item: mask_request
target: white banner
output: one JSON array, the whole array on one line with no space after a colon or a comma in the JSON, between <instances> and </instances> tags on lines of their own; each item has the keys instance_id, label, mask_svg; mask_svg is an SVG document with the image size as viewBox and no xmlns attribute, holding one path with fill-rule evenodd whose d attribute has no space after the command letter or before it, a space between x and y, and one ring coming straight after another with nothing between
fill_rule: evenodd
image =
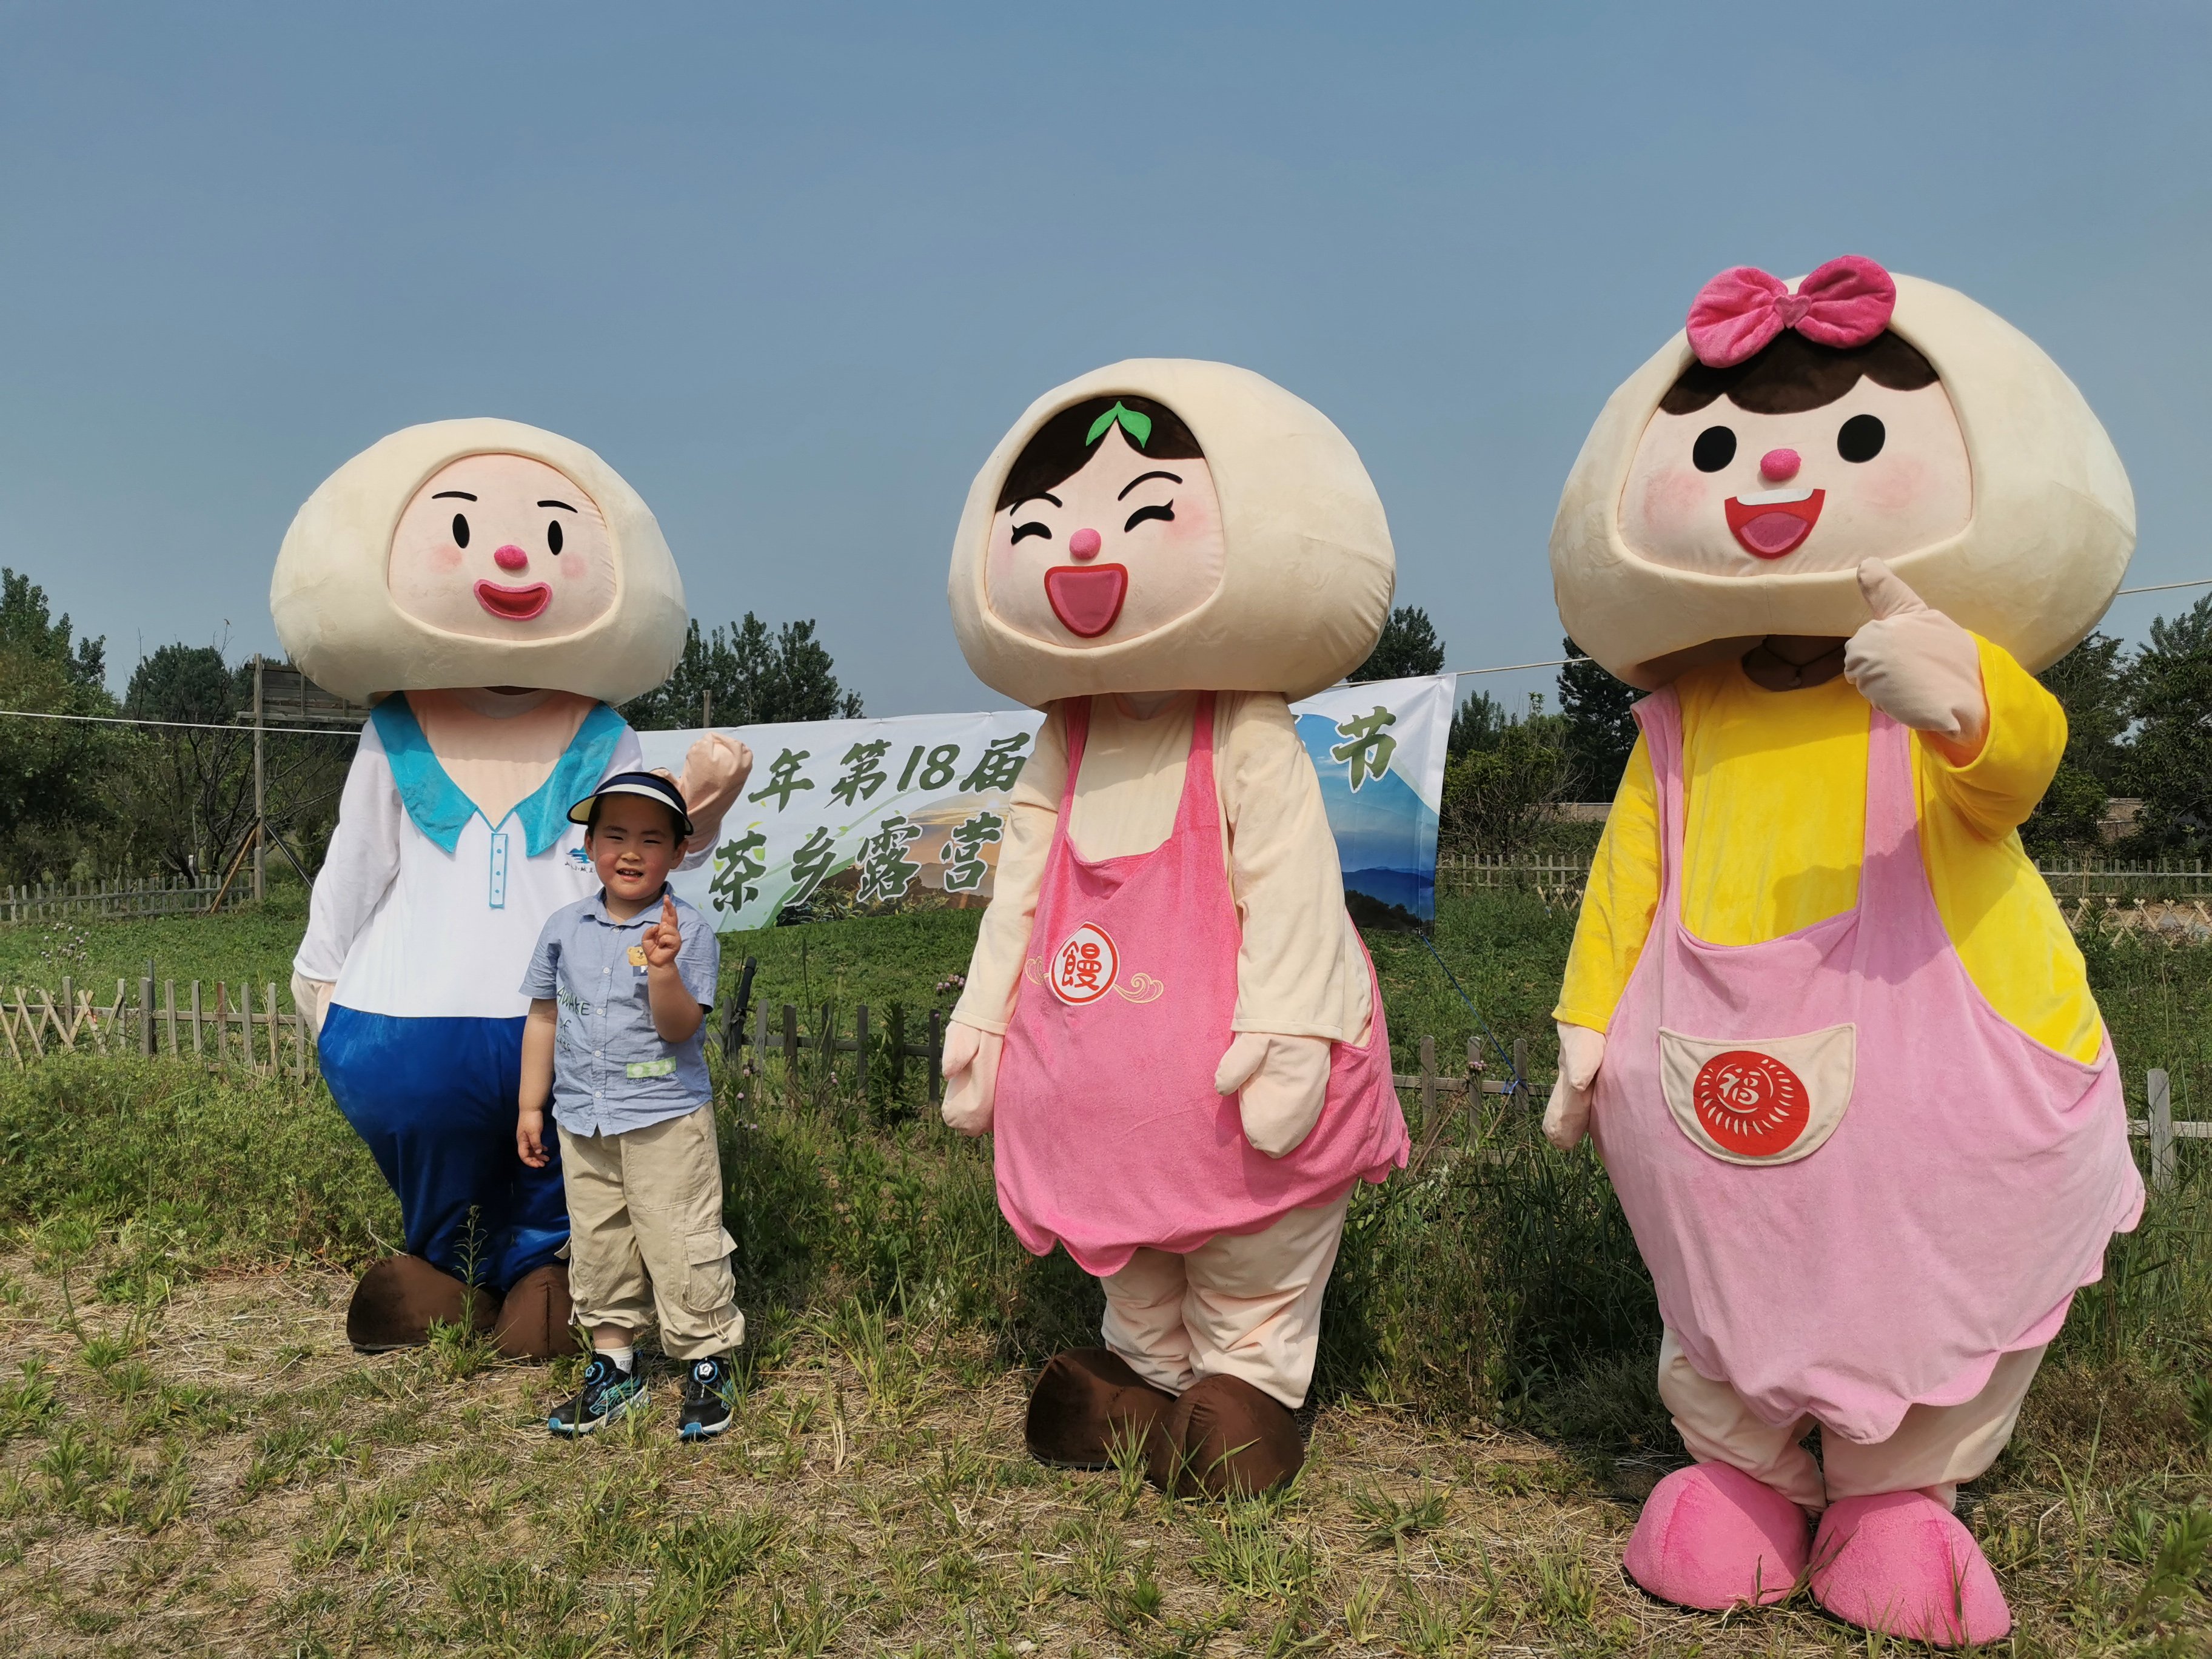
<instances>
[{"instance_id":1,"label":"white banner","mask_svg":"<svg viewBox=\"0 0 2212 1659\"><path fill-rule=\"evenodd\" d=\"M755 769L707 864L673 878L676 891L729 932L771 925L787 909L820 916L884 910L918 901L979 906L988 900L1006 825L1006 804L1043 720L1035 710L718 727L753 750ZM1440 677L1339 687L1294 707L1301 735L1316 763L1353 899L1421 919L1432 915L1436 827L1454 681ZM646 766L678 772L698 730L640 732Z\"/></svg>"}]
</instances>

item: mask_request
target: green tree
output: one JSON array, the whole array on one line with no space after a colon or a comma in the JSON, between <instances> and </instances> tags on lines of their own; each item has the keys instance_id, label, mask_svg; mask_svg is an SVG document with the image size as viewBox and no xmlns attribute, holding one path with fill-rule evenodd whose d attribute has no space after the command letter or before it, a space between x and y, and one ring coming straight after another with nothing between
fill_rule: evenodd
<instances>
[{"instance_id":1,"label":"green tree","mask_svg":"<svg viewBox=\"0 0 2212 1659\"><path fill-rule=\"evenodd\" d=\"M862 717L862 699L840 687L830 652L818 641L813 619L787 623L774 633L750 611L738 623L703 635L696 619L690 625L684 656L666 682L655 690L625 705L623 713L632 726L640 730L684 729L699 726L703 707L708 707L714 725L727 726Z\"/></svg>"},{"instance_id":2,"label":"green tree","mask_svg":"<svg viewBox=\"0 0 2212 1659\"><path fill-rule=\"evenodd\" d=\"M216 647L175 643L158 647L135 667L125 691L124 711L134 720L167 724L141 728L134 736L126 762L111 780L110 795L125 827L135 862L151 861L177 875L217 867L237 848L252 819L252 734L235 717L251 703L251 666L232 667Z\"/></svg>"},{"instance_id":3,"label":"green tree","mask_svg":"<svg viewBox=\"0 0 2212 1659\"><path fill-rule=\"evenodd\" d=\"M1565 744L1575 799L1589 801L1612 800L1638 734L1632 710L1642 694L1601 667L1570 639L1561 641L1569 659L1560 669L1557 684L1565 730Z\"/></svg>"},{"instance_id":4,"label":"green tree","mask_svg":"<svg viewBox=\"0 0 2212 1659\"><path fill-rule=\"evenodd\" d=\"M1488 694L1478 693L1463 703L1454 721L1453 743L1465 744L1445 768L1441 833L1453 845L1465 850L1494 854L1522 851L1544 837L1553 822L1553 805L1562 799L1573 770L1566 751L1566 724L1563 717L1544 712L1542 693L1532 694L1526 715L1510 718Z\"/></svg>"},{"instance_id":5,"label":"green tree","mask_svg":"<svg viewBox=\"0 0 2212 1659\"><path fill-rule=\"evenodd\" d=\"M1399 606L1392 611L1369 658L1348 678L1353 683L1437 674L1443 670L1445 649L1424 608Z\"/></svg>"},{"instance_id":6,"label":"green tree","mask_svg":"<svg viewBox=\"0 0 2212 1659\"><path fill-rule=\"evenodd\" d=\"M115 706L104 684L104 640L75 639L70 617L52 617L47 595L26 574L0 568L0 707L21 714L0 720L0 866L15 883L66 878L90 851L106 824L100 780L118 739L116 730L78 719L34 719L29 714L76 717L112 715Z\"/></svg>"},{"instance_id":7,"label":"green tree","mask_svg":"<svg viewBox=\"0 0 2212 1659\"><path fill-rule=\"evenodd\" d=\"M2135 720L2133 737L2117 773L2145 803L2129 849L2142 854L2192 854L2201 858L2212 845L2212 595L2207 595L2177 619L2159 618L2152 623L2150 642L2136 657L2127 677L2126 713Z\"/></svg>"},{"instance_id":8,"label":"green tree","mask_svg":"<svg viewBox=\"0 0 2212 1659\"><path fill-rule=\"evenodd\" d=\"M2120 640L2094 632L2037 678L2061 702L2068 721L2068 740L2058 768L2043 799L2021 830L2023 842L2036 854L2092 851L2101 847L2100 825L2130 758L2123 740L2128 730L2132 660L2124 654Z\"/></svg>"}]
</instances>

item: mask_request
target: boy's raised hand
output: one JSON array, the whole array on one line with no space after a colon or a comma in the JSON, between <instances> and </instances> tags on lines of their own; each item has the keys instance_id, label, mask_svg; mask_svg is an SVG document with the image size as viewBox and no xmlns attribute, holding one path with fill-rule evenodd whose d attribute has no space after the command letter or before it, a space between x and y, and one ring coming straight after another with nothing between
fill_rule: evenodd
<instances>
[{"instance_id":1,"label":"boy's raised hand","mask_svg":"<svg viewBox=\"0 0 2212 1659\"><path fill-rule=\"evenodd\" d=\"M649 968L664 969L672 967L677 959L682 943L679 921L673 907L672 896L665 896L663 909L658 921L645 932L642 945Z\"/></svg>"}]
</instances>

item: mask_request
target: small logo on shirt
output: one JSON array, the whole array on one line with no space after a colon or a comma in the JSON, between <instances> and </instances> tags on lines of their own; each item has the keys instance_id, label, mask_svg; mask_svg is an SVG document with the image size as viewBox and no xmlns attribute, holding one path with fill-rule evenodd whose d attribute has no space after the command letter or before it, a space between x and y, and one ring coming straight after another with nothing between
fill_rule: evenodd
<instances>
[{"instance_id":1,"label":"small logo on shirt","mask_svg":"<svg viewBox=\"0 0 2212 1659\"><path fill-rule=\"evenodd\" d=\"M584 874L592 873L592 868L588 853L580 845L568 848L566 855L573 872Z\"/></svg>"},{"instance_id":2,"label":"small logo on shirt","mask_svg":"<svg viewBox=\"0 0 2212 1659\"><path fill-rule=\"evenodd\" d=\"M1811 1117L1805 1085L1788 1066L1771 1056L1745 1048L1717 1054L1698 1069L1692 1090L1698 1122L1720 1146L1741 1157L1765 1157L1788 1151L1803 1133Z\"/></svg>"},{"instance_id":3,"label":"small logo on shirt","mask_svg":"<svg viewBox=\"0 0 2212 1659\"><path fill-rule=\"evenodd\" d=\"M1109 935L1096 924L1085 923L1073 931L1047 962L1047 983L1055 996L1070 1006L1083 1006L1097 1001L1112 990L1119 969L1118 950Z\"/></svg>"},{"instance_id":4,"label":"small logo on shirt","mask_svg":"<svg viewBox=\"0 0 2212 1659\"><path fill-rule=\"evenodd\" d=\"M625 1076L630 1079L651 1079L672 1075L677 1068L674 1059L664 1058L656 1060L629 1063L625 1067Z\"/></svg>"},{"instance_id":5,"label":"small logo on shirt","mask_svg":"<svg viewBox=\"0 0 2212 1659\"><path fill-rule=\"evenodd\" d=\"M647 967L647 960L645 950L642 944L629 946L627 953L628 960L634 967L643 968Z\"/></svg>"}]
</instances>

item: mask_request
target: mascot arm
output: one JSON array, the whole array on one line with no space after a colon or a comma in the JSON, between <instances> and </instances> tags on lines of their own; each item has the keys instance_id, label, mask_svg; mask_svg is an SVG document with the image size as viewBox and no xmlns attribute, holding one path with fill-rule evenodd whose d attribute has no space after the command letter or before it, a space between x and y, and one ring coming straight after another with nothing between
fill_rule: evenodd
<instances>
[{"instance_id":1,"label":"mascot arm","mask_svg":"<svg viewBox=\"0 0 2212 1659\"><path fill-rule=\"evenodd\" d=\"M754 758L747 745L712 732L697 739L687 752L684 771L677 781L695 829L683 867L690 868L704 860L718 843L722 820L738 797L751 771Z\"/></svg>"},{"instance_id":2,"label":"mascot arm","mask_svg":"<svg viewBox=\"0 0 2212 1659\"><path fill-rule=\"evenodd\" d=\"M989 902L982 917L962 994L950 1017L952 1022L988 1034L1003 1034L1010 1018L1029 957L1033 921L1066 775L1066 726L1057 706L1047 716L1011 796Z\"/></svg>"},{"instance_id":3,"label":"mascot arm","mask_svg":"<svg viewBox=\"0 0 2212 1659\"><path fill-rule=\"evenodd\" d=\"M1554 1020L1601 1035L1606 1030L1649 936L1659 897L1661 871L1660 826L1656 787L1648 750L1640 734L1632 751L1591 865Z\"/></svg>"},{"instance_id":4,"label":"mascot arm","mask_svg":"<svg viewBox=\"0 0 2212 1659\"><path fill-rule=\"evenodd\" d=\"M1603 1034L1582 1026L1560 1022L1557 1027L1559 1051L1558 1071L1541 1125L1547 1140L1560 1150L1570 1150L1579 1143L1587 1131L1590 1110L1590 1092L1604 1058L1606 1039Z\"/></svg>"},{"instance_id":5,"label":"mascot arm","mask_svg":"<svg viewBox=\"0 0 2212 1659\"><path fill-rule=\"evenodd\" d=\"M1012 793L990 902L984 913L961 997L951 1013L945 1036L942 1070L948 1082L941 1110L946 1123L963 1134L978 1135L989 1132L994 1118L995 1083L1006 1030L1026 967L1035 913L1066 777L1065 723L1056 706L1048 714Z\"/></svg>"},{"instance_id":6,"label":"mascot arm","mask_svg":"<svg viewBox=\"0 0 2212 1659\"><path fill-rule=\"evenodd\" d=\"M1216 1091L1238 1097L1242 1126L1249 1143L1268 1157L1281 1158L1301 1145L1317 1121L1327 1094L1332 1045L1346 1038L1346 972L1358 956L1347 951L1342 872L1312 765L1284 699L1270 693L1222 698L1217 772L1230 838L1229 872L1242 931L1232 1040L1217 1068Z\"/></svg>"},{"instance_id":7,"label":"mascot arm","mask_svg":"<svg viewBox=\"0 0 2212 1659\"><path fill-rule=\"evenodd\" d=\"M1346 1005L1344 890L1341 870L1315 772L1284 698L1275 694L1222 695L1217 703L1225 713L1217 744L1218 786L1229 833L1229 876L1242 931L1233 1032L1340 1041L1352 1035L1342 1029Z\"/></svg>"},{"instance_id":8,"label":"mascot arm","mask_svg":"<svg viewBox=\"0 0 2212 1659\"><path fill-rule=\"evenodd\" d=\"M397 875L404 810L375 728L366 727L341 797L338 817L323 866L313 884L307 930L295 957L294 993L302 1012L311 1014L319 1030L322 1015L353 945L382 903ZM313 997L313 1006L301 994L303 985Z\"/></svg>"},{"instance_id":9,"label":"mascot arm","mask_svg":"<svg viewBox=\"0 0 2212 1659\"><path fill-rule=\"evenodd\" d=\"M1980 679L1987 703L1986 729L1978 750L1960 759L1948 744L1923 733L1922 763L1936 794L1983 838L2000 842L2025 823L2048 788L2063 754L2068 732L2065 714L2057 698L1999 646L1970 635L1976 647Z\"/></svg>"}]
</instances>

